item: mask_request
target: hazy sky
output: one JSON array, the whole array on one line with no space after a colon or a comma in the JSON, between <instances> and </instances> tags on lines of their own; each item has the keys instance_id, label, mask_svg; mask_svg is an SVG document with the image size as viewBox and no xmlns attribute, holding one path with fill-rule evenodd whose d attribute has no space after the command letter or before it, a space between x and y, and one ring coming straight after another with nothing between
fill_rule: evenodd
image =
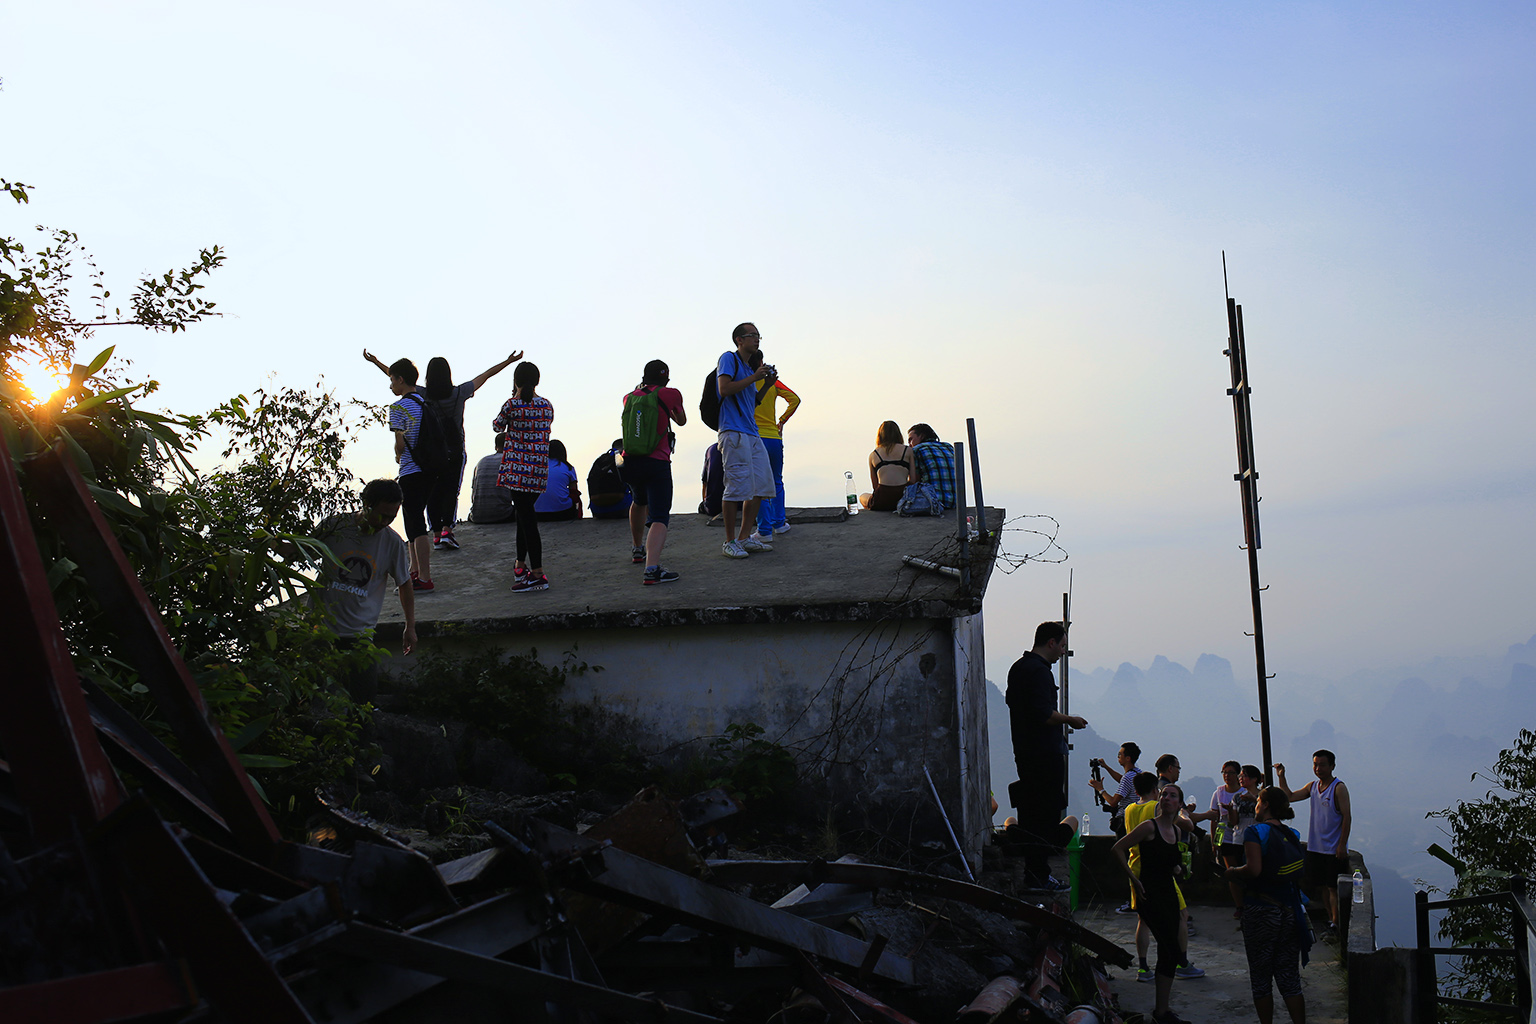
<instances>
[{"instance_id":1,"label":"hazy sky","mask_svg":"<svg viewBox=\"0 0 1536 1024\"><path fill-rule=\"evenodd\" d=\"M665 358L690 402L736 321L755 320L769 358L806 401L785 435L789 503L839 502L842 470L861 468L879 420L930 421L951 441L976 417L989 502L1058 518L1069 561L994 580L987 607L990 675L999 680L1076 572L1076 650L1085 666L1219 653L1252 674L1226 363L1221 250L1247 321L1263 511L1270 669L1330 673L1442 654L1497 651L1532 634L1536 548L1529 536L1536 467L1529 424L1536 294L1532 287L1536 6L1511 4L975 3L700 4L50 3L0 12L0 176L37 186L32 205L0 212L0 232L25 236L35 222L78 230L121 296L137 274L184 265L213 242L230 254L207 293L228 316L178 336L103 332L177 411L202 410L268 376L387 401L384 377L359 358L446 355L464 379L520 347L541 367L561 438L582 470L617 430L617 401L649 358ZM511 382L500 377L467 411L473 455L490 449L489 423ZM682 431L679 479L686 479L710 437L695 423ZM357 452L359 473L392 472L383 432Z\"/></svg>"}]
</instances>

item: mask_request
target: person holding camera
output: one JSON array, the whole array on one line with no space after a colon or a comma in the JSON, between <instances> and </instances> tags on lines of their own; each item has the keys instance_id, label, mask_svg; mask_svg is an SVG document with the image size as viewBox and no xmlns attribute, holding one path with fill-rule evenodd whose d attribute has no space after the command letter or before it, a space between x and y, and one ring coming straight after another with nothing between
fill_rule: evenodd
<instances>
[{"instance_id":1,"label":"person holding camera","mask_svg":"<svg viewBox=\"0 0 1536 1024\"><path fill-rule=\"evenodd\" d=\"M730 558L745 558L756 552L772 552L772 543L756 536L759 502L776 494L771 465L756 424L757 382L776 378L774 367L765 364L753 371L748 362L759 347L761 334L753 323L738 324L731 335L736 348L723 352L717 363L716 388L719 399L718 444L726 477L722 505L727 535L721 553Z\"/></svg>"},{"instance_id":2,"label":"person holding camera","mask_svg":"<svg viewBox=\"0 0 1536 1024\"><path fill-rule=\"evenodd\" d=\"M1117 760L1123 771L1118 773L1102 759L1092 759L1090 763L1107 771L1119 787L1114 794L1107 794L1102 779L1092 778L1089 785L1104 797L1104 806L1113 813L1112 823L1122 823L1113 829L1118 834L1124 834L1123 823L1124 808L1134 801L1134 779L1141 771L1135 764L1141 753L1140 746L1133 742L1126 742L1118 749Z\"/></svg>"},{"instance_id":3,"label":"person holding camera","mask_svg":"<svg viewBox=\"0 0 1536 1024\"><path fill-rule=\"evenodd\" d=\"M1172 985L1182 956L1179 926L1179 905L1182 901L1176 879L1185 872L1179 849L1180 829L1186 827L1187 819L1182 817L1184 794L1179 784L1171 782L1164 786L1157 800L1155 816L1138 824L1117 841L1112 850L1131 883L1136 911L1156 942L1157 958L1155 969L1155 1004L1151 1019L1158 1024L1189 1024L1169 1008ZM1134 845L1139 851L1139 873L1132 871L1129 862L1129 851Z\"/></svg>"}]
</instances>

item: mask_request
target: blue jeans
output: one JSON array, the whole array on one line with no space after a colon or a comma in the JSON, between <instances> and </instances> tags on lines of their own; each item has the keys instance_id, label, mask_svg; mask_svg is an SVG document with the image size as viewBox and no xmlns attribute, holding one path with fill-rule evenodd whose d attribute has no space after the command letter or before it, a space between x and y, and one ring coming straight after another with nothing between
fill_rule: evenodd
<instances>
[{"instance_id":1,"label":"blue jeans","mask_svg":"<svg viewBox=\"0 0 1536 1024\"><path fill-rule=\"evenodd\" d=\"M768 455L775 486L775 498L761 500L757 518L757 533L768 536L774 528L787 525L784 484L782 479L784 455L782 438L763 438L762 442Z\"/></svg>"}]
</instances>

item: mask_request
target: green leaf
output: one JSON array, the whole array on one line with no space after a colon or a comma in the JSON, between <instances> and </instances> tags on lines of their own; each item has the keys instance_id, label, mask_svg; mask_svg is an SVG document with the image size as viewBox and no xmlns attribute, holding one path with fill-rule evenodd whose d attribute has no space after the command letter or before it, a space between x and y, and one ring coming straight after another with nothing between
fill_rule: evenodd
<instances>
[{"instance_id":1,"label":"green leaf","mask_svg":"<svg viewBox=\"0 0 1536 1024\"><path fill-rule=\"evenodd\" d=\"M248 722L240 732L230 740L231 747L237 752L243 749L268 729L275 717L275 714L271 714Z\"/></svg>"},{"instance_id":2,"label":"green leaf","mask_svg":"<svg viewBox=\"0 0 1536 1024\"><path fill-rule=\"evenodd\" d=\"M116 346L109 346L95 357L88 366L85 372L86 377L92 376L102 368L114 352Z\"/></svg>"},{"instance_id":3,"label":"green leaf","mask_svg":"<svg viewBox=\"0 0 1536 1024\"><path fill-rule=\"evenodd\" d=\"M243 767L250 768L285 768L298 764L294 760L274 755L239 754L238 758Z\"/></svg>"},{"instance_id":4,"label":"green leaf","mask_svg":"<svg viewBox=\"0 0 1536 1024\"><path fill-rule=\"evenodd\" d=\"M77 414L85 411L112 400L123 397L145 387L140 384L94 395L69 408L66 412Z\"/></svg>"},{"instance_id":5,"label":"green leaf","mask_svg":"<svg viewBox=\"0 0 1536 1024\"><path fill-rule=\"evenodd\" d=\"M67 557L58 557L48 571L47 578L50 589L56 592L58 588L79 566Z\"/></svg>"}]
</instances>

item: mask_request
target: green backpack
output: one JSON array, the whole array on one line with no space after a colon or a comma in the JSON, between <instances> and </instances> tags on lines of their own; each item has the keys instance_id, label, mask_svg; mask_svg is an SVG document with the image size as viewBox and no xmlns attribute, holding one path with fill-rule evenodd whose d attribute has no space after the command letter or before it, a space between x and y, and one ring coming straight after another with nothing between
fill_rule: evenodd
<instances>
[{"instance_id":1,"label":"green backpack","mask_svg":"<svg viewBox=\"0 0 1536 1024\"><path fill-rule=\"evenodd\" d=\"M625 397L622 424L623 451L626 456L648 456L657 449L662 435L662 414L656 387L632 393Z\"/></svg>"}]
</instances>

